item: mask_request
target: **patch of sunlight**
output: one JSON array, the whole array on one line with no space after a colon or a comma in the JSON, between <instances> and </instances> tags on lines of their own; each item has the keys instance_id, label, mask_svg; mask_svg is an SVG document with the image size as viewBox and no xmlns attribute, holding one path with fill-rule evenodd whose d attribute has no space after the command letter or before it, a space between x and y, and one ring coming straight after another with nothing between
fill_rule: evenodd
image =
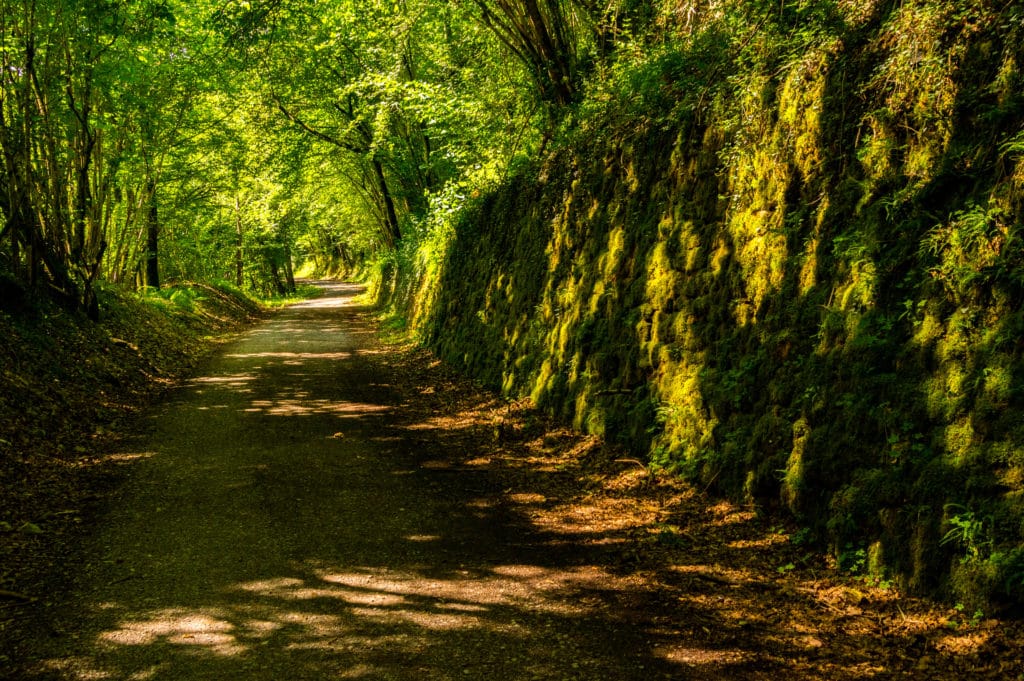
<instances>
[{"instance_id":1,"label":"patch of sunlight","mask_svg":"<svg viewBox=\"0 0 1024 681\"><path fill-rule=\"evenodd\" d=\"M601 605L601 598L579 598L580 592L631 588L629 581L594 565L565 569L526 564L505 564L485 570L458 569L441 576L368 567L340 570L315 562L307 566L317 576L304 579L287 576L240 582L228 590L245 595L241 602L222 608L166 608L123 620L97 638L104 646L170 646L185 651L203 652L214 657L238 656L272 640L278 640L288 649L316 649L379 650L419 646L430 632L489 628L498 625L491 620L505 607L519 608L529 602L531 613L585 618ZM518 622L501 622L504 631L526 633ZM359 629L359 620L373 626L374 636L365 636ZM381 632L379 626L397 626L399 639ZM316 601L316 610L331 608L332 613L312 612L303 603ZM75 670L88 669L88 662L75 662ZM94 679L114 678L109 674L98 671ZM413 627L421 633L409 636L406 627Z\"/></svg>"},{"instance_id":2,"label":"patch of sunlight","mask_svg":"<svg viewBox=\"0 0 1024 681\"><path fill-rule=\"evenodd\" d=\"M721 502L709 508L709 511L716 517L710 524L714 526L722 526L740 524L754 520L757 514L751 509L745 509L739 508L727 502Z\"/></svg>"},{"instance_id":3,"label":"patch of sunlight","mask_svg":"<svg viewBox=\"0 0 1024 681\"><path fill-rule=\"evenodd\" d=\"M274 337L278 336L282 333L293 334L299 334L310 331L306 324L309 320L292 319L290 323L278 324L271 326L258 327L250 331L247 335L253 337L259 336ZM343 324L328 324L323 320L318 320L316 327L319 331L330 334L347 333ZM314 339L300 339L294 339L294 343L310 344L323 343ZM356 334L365 332L355 331Z\"/></svg>"},{"instance_id":4,"label":"patch of sunlight","mask_svg":"<svg viewBox=\"0 0 1024 681\"><path fill-rule=\"evenodd\" d=\"M225 357L239 359L262 358L275 358L301 360L339 360L351 358L355 353L346 351L340 352L304 352L269 351L265 352L243 353L226 354Z\"/></svg>"},{"instance_id":5,"label":"patch of sunlight","mask_svg":"<svg viewBox=\"0 0 1024 681\"><path fill-rule=\"evenodd\" d=\"M322 637L335 635L343 629L340 618L335 615L318 614L298 612L287 612L280 615L281 621L287 624L292 624L302 626L308 634Z\"/></svg>"},{"instance_id":6,"label":"patch of sunlight","mask_svg":"<svg viewBox=\"0 0 1024 681\"><path fill-rule=\"evenodd\" d=\"M636 526L638 521L634 513L634 504L632 500L623 499L621 500L607 500L600 504L586 504L578 502L557 507L545 514L533 516L535 524L544 527L547 532L572 535L583 534L603 534L610 531L631 529Z\"/></svg>"},{"instance_id":7,"label":"patch of sunlight","mask_svg":"<svg viewBox=\"0 0 1024 681\"><path fill-rule=\"evenodd\" d=\"M280 578L272 580L260 580L237 585L235 589L272 596L289 600L308 600L322 598L333 598L354 605L374 605L387 606L403 604L405 600L400 596L388 594L357 592L336 588L310 587L302 580L290 578Z\"/></svg>"},{"instance_id":8,"label":"patch of sunlight","mask_svg":"<svg viewBox=\"0 0 1024 681\"><path fill-rule=\"evenodd\" d=\"M422 419L416 423L404 426L405 430L418 431L431 430L450 431L458 427L466 427L477 423L482 414L481 408L471 408L459 412L455 414L434 416Z\"/></svg>"},{"instance_id":9,"label":"patch of sunlight","mask_svg":"<svg viewBox=\"0 0 1024 681\"><path fill-rule=\"evenodd\" d=\"M313 650L386 651L390 657L403 650L421 650L435 632L465 631L489 629L516 637L531 635L525 624L503 617L507 607L517 611L528 604L531 615L587 617L600 609L604 598L580 595L634 588L629 578L617 576L595 565L569 569L512 563L485 569L454 569L439 577L431 566L431 575L369 567L341 569L318 561L308 561L305 567L315 575L304 578L285 576L240 582L229 588L231 605L222 607L170 608L155 610L124 619L97 638L107 652L115 645L133 649L131 657L141 656L140 647L153 645L157 663L167 660L167 648L217 659L260 651L259 646L273 642L290 651ZM69 667L62 660L49 661L55 670L91 670L95 660L74 660ZM123 673L100 672L75 678L100 680L126 677ZM155 668L158 677L166 672L159 667L144 667L140 679Z\"/></svg>"},{"instance_id":10,"label":"patch of sunlight","mask_svg":"<svg viewBox=\"0 0 1024 681\"><path fill-rule=\"evenodd\" d=\"M255 638L266 638L283 627L282 623L266 620L253 619L246 621L241 624L241 628L245 630L247 636Z\"/></svg>"},{"instance_id":11,"label":"patch of sunlight","mask_svg":"<svg viewBox=\"0 0 1024 681\"><path fill-rule=\"evenodd\" d=\"M417 431L424 430L443 430L442 422L444 417L432 417L423 420L418 423L412 424L404 427L407 430Z\"/></svg>"},{"instance_id":12,"label":"patch of sunlight","mask_svg":"<svg viewBox=\"0 0 1024 681\"><path fill-rule=\"evenodd\" d=\"M305 581L295 578L283 578L252 581L237 585L234 588L245 591L265 593L273 593L280 590L298 587L303 585Z\"/></svg>"},{"instance_id":13,"label":"patch of sunlight","mask_svg":"<svg viewBox=\"0 0 1024 681\"><path fill-rule=\"evenodd\" d=\"M752 654L743 651L714 649L695 647L661 647L654 650L655 655L675 663L682 663L690 665L727 664L737 664L753 658Z\"/></svg>"},{"instance_id":14,"label":"patch of sunlight","mask_svg":"<svg viewBox=\"0 0 1024 681\"><path fill-rule=\"evenodd\" d=\"M481 622L480 618L470 615L462 615L449 612L425 612L421 610L402 609L366 608L352 608L352 613L363 618L383 623L399 622L413 624L425 630L445 630L474 628L480 626Z\"/></svg>"},{"instance_id":15,"label":"patch of sunlight","mask_svg":"<svg viewBox=\"0 0 1024 681\"><path fill-rule=\"evenodd\" d=\"M193 386L209 385L230 387L238 387L255 380L256 376L252 374L226 374L224 375L218 375L198 377L192 379L188 381L188 385Z\"/></svg>"},{"instance_id":16,"label":"patch of sunlight","mask_svg":"<svg viewBox=\"0 0 1024 681\"><path fill-rule=\"evenodd\" d=\"M759 539L751 540L737 540L729 542L725 545L729 548L738 549L767 548L781 544L787 544L789 540L788 536L780 534L774 534Z\"/></svg>"},{"instance_id":17,"label":"patch of sunlight","mask_svg":"<svg viewBox=\"0 0 1024 681\"><path fill-rule=\"evenodd\" d=\"M308 588L293 591L289 596L294 599L335 598L349 604L356 605L368 605L385 607L402 604L406 602L405 598L399 595L371 593L370 594L349 592L332 589L316 589ZM352 610L356 612L358 608Z\"/></svg>"},{"instance_id":18,"label":"patch of sunlight","mask_svg":"<svg viewBox=\"0 0 1024 681\"><path fill-rule=\"evenodd\" d=\"M538 504L546 502L548 498L543 495L535 493L510 493L505 496L511 501L518 504Z\"/></svg>"},{"instance_id":19,"label":"patch of sunlight","mask_svg":"<svg viewBox=\"0 0 1024 681\"><path fill-rule=\"evenodd\" d=\"M498 566L492 569L495 574L508 577L525 578L535 578L545 575L548 571L544 568L538 566L528 565L511 565L507 566Z\"/></svg>"},{"instance_id":20,"label":"patch of sunlight","mask_svg":"<svg viewBox=\"0 0 1024 681\"><path fill-rule=\"evenodd\" d=\"M239 655L246 647L240 644L233 633L236 626L221 618L219 613L215 615L178 609L166 609L155 613L147 620L121 622L120 628L102 633L99 638L103 642L129 646L150 645L159 641L184 646L200 646L213 653L223 656Z\"/></svg>"},{"instance_id":21,"label":"patch of sunlight","mask_svg":"<svg viewBox=\"0 0 1024 681\"><path fill-rule=\"evenodd\" d=\"M359 417L369 413L385 411L390 408L384 405L353 402L338 402L324 399L316 400L289 398L281 398L273 400L255 400L251 402L252 406L244 409L245 412L260 413L276 416L319 415L333 415L344 418Z\"/></svg>"},{"instance_id":22,"label":"patch of sunlight","mask_svg":"<svg viewBox=\"0 0 1024 681\"><path fill-rule=\"evenodd\" d=\"M453 626L452 622L436 611L459 605L482 611L491 607L513 605L528 600L538 594L555 593L593 586L604 587L618 579L602 569L590 566L571 569L557 569L526 565L509 565L492 568L487 575L476 576L467 571L459 570L454 577L442 579L370 569L352 572L319 571L322 581L365 592L382 593L404 596L411 602L427 600L432 603L428 611L417 614L416 624L427 627L426 620L437 617L442 619L440 626L447 627ZM538 612L566 615L579 615L587 612L589 607L575 600L543 600L533 608ZM463 627L475 626L469 619L463 621Z\"/></svg>"},{"instance_id":23,"label":"patch of sunlight","mask_svg":"<svg viewBox=\"0 0 1024 681\"><path fill-rule=\"evenodd\" d=\"M330 297L323 297L305 300L290 306L294 308L311 309L327 309L343 307L350 303L351 297L347 296L339 297L334 296Z\"/></svg>"},{"instance_id":24,"label":"patch of sunlight","mask_svg":"<svg viewBox=\"0 0 1024 681\"><path fill-rule=\"evenodd\" d=\"M980 652L985 644L989 642L993 635L992 630L973 630L966 632L951 632L942 636L936 641L935 646L939 651L955 655L963 655Z\"/></svg>"},{"instance_id":25,"label":"patch of sunlight","mask_svg":"<svg viewBox=\"0 0 1024 681\"><path fill-rule=\"evenodd\" d=\"M122 452L110 454L103 458L105 461L124 462L150 458L156 455L156 453L151 451L144 452Z\"/></svg>"},{"instance_id":26,"label":"patch of sunlight","mask_svg":"<svg viewBox=\"0 0 1024 681\"><path fill-rule=\"evenodd\" d=\"M438 607L442 608L440 609L461 612L486 612L487 608L477 605L462 603L453 603L451 604L442 604Z\"/></svg>"}]
</instances>

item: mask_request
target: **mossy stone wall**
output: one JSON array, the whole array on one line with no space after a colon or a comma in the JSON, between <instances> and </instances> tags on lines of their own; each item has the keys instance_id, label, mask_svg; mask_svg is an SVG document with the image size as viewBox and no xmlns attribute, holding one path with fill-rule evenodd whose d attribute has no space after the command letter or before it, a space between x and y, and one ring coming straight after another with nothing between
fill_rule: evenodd
<instances>
[{"instance_id":1,"label":"mossy stone wall","mask_svg":"<svg viewBox=\"0 0 1024 681\"><path fill-rule=\"evenodd\" d=\"M549 155L517 173L461 216L440 267L408 290L428 293L429 305L417 308L417 325L440 355L511 396L529 395L542 407L587 430L624 443L653 462L731 496L794 514L848 566L864 566L919 593L945 590L961 601L991 597L1020 600L1024 582L1024 131L1024 33L1019 16L982 3L966 11L958 3L906 2L851 8L845 22L812 46L714 77L730 85L689 95L693 108L674 104L642 114L614 104L578 121ZM652 82L671 83L685 52Z\"/></svg>"}]
</instances>

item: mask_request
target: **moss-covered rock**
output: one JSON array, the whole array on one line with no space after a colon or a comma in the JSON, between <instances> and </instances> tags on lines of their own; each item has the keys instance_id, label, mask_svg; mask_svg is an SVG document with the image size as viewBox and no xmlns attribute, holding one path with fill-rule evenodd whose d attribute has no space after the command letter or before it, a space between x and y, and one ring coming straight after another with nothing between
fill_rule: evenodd
<instances>
[{"instance_id":1,"label":"moss-covered rock","mask_svg":"<svg viewBox=\"0 0 1024 681\"><path fill-rule=\"evenodd\" d=\"M603 104L584 110L545 158L522 168L463 212L444 241L448 249L424 280L422 267L398 274L418 281L417 326L441 356L513 396L529 395L542 407L584 428L625 443L656 465L678 471L728 495L790 510L841 557L860 550L859 568L894 575L914 590L1021 598L1019 553L1024 540L1024 412L1024 240L1024 102L1020 66L1024 61L1024 9L1017 3L830 3L828 13L758 24L726 61L699 74L690 67L714 52L702 38L722 28L713 21L677 41L673 59L661 53L622 72L601 94ZM659 90L640 112L627 84ZM971 537L957 530L967 517L977 520Z\"/></svg>"}]
</instances>

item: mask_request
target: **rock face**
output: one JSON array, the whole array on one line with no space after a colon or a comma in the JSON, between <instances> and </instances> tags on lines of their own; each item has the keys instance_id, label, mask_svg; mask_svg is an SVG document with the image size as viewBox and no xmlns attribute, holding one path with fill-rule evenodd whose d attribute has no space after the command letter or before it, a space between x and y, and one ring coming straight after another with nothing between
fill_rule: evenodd
<instances>
[{"instance_id":1,"label":"rock face","mask_svg":"<svg viewBox=\"0 0 1024 681\"><path fill-rule=\"evenodd\" d=\"M959 600L973 593L1012 595L1023 584L1024 436L1021 332L1024 328L1024 243L1020 238L1024 179L1021 21L982 6L964 15L939 2L859 9L837 25L819 26L818 40L794 54L751 40L759 61L736 59L703 71L708 47L697 37L674 53L651 57L621 89L609 85L605 104L578 118L554 150L482 197L457 222L441 265L393 280L415 323L443 357L511 395L527 396L581 428L626 442L656 465L671 468L734 497L791 510L849 569L899 577L904 585L923 592L950 587Z\"/></svg>"}]
</instances>

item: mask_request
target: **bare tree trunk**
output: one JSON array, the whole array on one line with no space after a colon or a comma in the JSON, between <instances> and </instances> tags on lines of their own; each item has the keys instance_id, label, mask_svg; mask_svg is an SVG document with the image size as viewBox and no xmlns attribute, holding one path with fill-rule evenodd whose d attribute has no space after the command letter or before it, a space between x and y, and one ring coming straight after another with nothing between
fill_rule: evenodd
<instances>
[{"instance_id":1,"label":"bare tree trunk","mask_svg":"<svg viewBox=\"0 0 1024 681\"><path fill-rule=\"evenodd\" d=\"M355 262L346 244L341 243L337 245L336 249L341 259L346 272L347 273L352 272L355 268Z\"/></svg>"},{"instance_id":2,"label":"bare tree trunk","mask_svg":"<svg viewBox=\"0 0 1024 681\"><path fill-rule=\"evenodd\" d=\"M528 69L543 99L558 106L564 106L573 102L578 95L577 72L577 45L571 22L572 6L562 0L474 0L482 12L481 20Z\"/></svg>"},{"instance_id":3,"label":"bare tree trunk","mask_svg":"<svg viewBox=\"0 0 1024 681\"><path fill-rule=\"evenodd\" d=\"M98 299L93 288L93 283L98 275L103 254L107 245L106 241L100 241L99 250L92 268L88 273L84 286L83 301L87 316L93 321L99 321L99 314Z\"/></svg>"}]
</instances>

